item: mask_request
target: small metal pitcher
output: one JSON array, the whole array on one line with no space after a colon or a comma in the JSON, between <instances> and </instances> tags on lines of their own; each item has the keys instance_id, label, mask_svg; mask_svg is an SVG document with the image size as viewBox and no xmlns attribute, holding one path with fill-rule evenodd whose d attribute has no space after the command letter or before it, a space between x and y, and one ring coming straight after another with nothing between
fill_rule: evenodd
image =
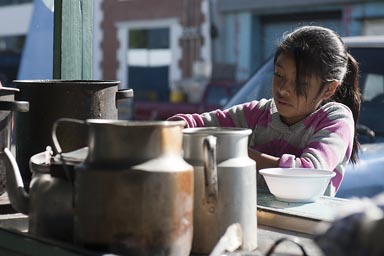
<instances>
[{"instance_id":1,"label":"small metal pitcher","mask_svg":"<svg viewBox=\"0 0 384 256\"><path fill-rule=\"evenodd\" d=\"M194 230L192 248L192 252L197 253L209 253L214 247L224 233L227 227L234 223L238 223L242 226L243 234L242 250L254 250L257 246L256 188L256 163L248 157L248 136L252 133L250 129L232 128L188 128L183 131L183 139L184 159L189 163L194 166L194 193L195 197L194 202Z\"/></svg>"}]
</instances>

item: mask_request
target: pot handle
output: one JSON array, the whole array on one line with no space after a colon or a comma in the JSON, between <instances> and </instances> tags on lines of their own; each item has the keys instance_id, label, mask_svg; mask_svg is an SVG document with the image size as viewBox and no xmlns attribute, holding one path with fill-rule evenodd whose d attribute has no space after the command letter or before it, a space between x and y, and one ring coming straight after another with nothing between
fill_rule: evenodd
<instances>
[{"instance_id":1,"label":"pot handle","mask_svg":"<svg viewBox=\"0 0 384 256\"><path fill-rule=\"evenodd\" d=\"M284 237L275 241L274 243L269 249L265 255L267 256L271 256L274 252L275 250L282 242L287 241L291 242L296 245L298 246L301 251L303 256L308 256L307 252L306 251L303 246L304 245L301 245L298 238L292 238Z\"/></svg>"},{"instance_id":2,"label":"pot handle","mask_svg":"<svg viewBox=\"0 0 384 256\"><path fill-rule=\"evenodd\" d=\"M126 89L124 90L118 90L116 93L116 101L119 100L129 98L133 98L134 94L132 89Z\"/></svg>"},{"instance_id":3,"label":"pot handle","mask_svg":"<svg viewBox=\"0 0 384 256\"><path fill-rule=\"evenodd\" d=\"M204 138L203 142L204 164L205 185L206 197L207 201L213 203L217 201L218 193L218 179L217 175L216 152L216 148L217 138L211 135Z\"/></svg>"},{"instance_id":4,"label":"pot handle","mask_svg":"<svg viewBox=\"0 0 384 256\"><path fill-rule=\"evenodd\" d=\"M6 111L6 110L10 111L27 112L29 111L29 102L25 101L0 101L0 110Z\"/></svg>"}]
</instances>

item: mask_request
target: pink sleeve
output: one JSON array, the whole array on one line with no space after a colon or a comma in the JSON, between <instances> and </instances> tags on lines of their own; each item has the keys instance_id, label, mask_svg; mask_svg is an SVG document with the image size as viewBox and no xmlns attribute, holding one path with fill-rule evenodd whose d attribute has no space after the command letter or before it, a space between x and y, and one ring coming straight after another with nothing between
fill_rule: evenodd
<instances>
[{"instance_id":1,"label":"pink sleeve","mask_svg":"<svg viewBox=\"0 0 384 256\"><path fill-rule=\"evenodd\" d=\"M254 101L234 106L228 109L222 110L219 109L201 114L178 114L171 117L167 120L184 120L190 128L197 127L211 126L224 127L240 127L253 128L256 124L261 125L270 121L270 115L268 115L269 111L267 111L269 105L266 103L270 102L266 100L259 101Z\"/></svg>"},{"instance_id":2,"label":"pink sleeve","mask_svg":"<svg viewBox=\"0 0 384 256\"><path fill-rule=\"evenodd\" d=\"M169 121L180 120L184 120L189 128L198 127L204 127L204 121L200 114L178 114L166 119Z\"/></svg>"}]
</instances>

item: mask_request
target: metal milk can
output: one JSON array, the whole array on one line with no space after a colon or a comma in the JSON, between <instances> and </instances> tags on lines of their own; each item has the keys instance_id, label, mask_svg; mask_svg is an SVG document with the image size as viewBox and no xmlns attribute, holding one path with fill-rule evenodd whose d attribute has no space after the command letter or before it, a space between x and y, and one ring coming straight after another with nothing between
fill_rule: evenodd
<instances>
[{"instance_id":1,"label":"metal milk can","mask_svg":"<svg viewBox=\"0 0 384 256\"><path fill-rule=\"evenodd\" d=\"M75 169L74 226L74 239L76 244L84 247L121 254L136 255L172 255L176 256L189 255L192 243L193 217L193 167L183 160L182 155L183 122L177 121L135 122L131 121L96 119L89 119L85 121L88 131L88 154L84 162ZM56 122L69 121L66 119L61 119Z\"/></svg>"},{"instance_id":2,"label":"metal milk can","mask_svg":"<svg viewBox=\"0 0 384 256\"><path fill-rule=\"evenodd\" d=\"M248 137L251 133L251 130L238 128L213 128L190 128L184 129L183 143L184 155L185 160L194 166L195 197L194 200L194 228L192 248L192 252L197 253L207 253L211 252L217 242L224 233L227 227L234 223L240 223L243 233L242 250L252 250L257 247L256 186L256 163L248 157Z\"/></svg>"}]
</instances>

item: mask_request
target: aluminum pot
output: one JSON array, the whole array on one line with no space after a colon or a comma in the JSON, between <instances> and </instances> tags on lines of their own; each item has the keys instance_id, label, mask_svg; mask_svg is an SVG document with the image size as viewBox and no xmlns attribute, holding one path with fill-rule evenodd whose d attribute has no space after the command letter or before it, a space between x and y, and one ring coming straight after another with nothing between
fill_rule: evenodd
<instances>
[{"instance_id":1,"label":"aluminum pot","mask_svg":"<svg viewBox=\"0 0 384 256\"><path fill-rule=\"evenodd\" d=\"M119 81L95 80L15 80L13 82L20 92L16 94L16 99L30 102L30 109L28 113L21 113L16 115L16 159L20 169L24 183L28 188L31 177L31 173L29 169L29 163L30 157L40 152L44 151L47 145L52 145L51 134L53 123L60 118L74 118L83 120L93 118L118 119L118 113L116 105L116 100L134 97L132 89L118 91ZM72 151L85 146L87 143L87 136L84 127L73 125L67 125L58 131L62 146L64 151Z\"/></svg>"},{"instance_id":2,"label":"aluminum pot","mask_svg":"<svg viewBox=\"0 0 384 256\"><path fill-rule=\"evenodd\" d=\"M242 249L251 251L257 247L256 187L256 162L248 157L248 137L251 133L250 129L234 128L222 128L210 127L208 128L190 128L184 129L183 143L184 159L194 166L194 230L192 252L206 254L211 252L228 227L234 223L240 223L243 235Z\"/></svg>"},{"instance_id":3,"label":"aluminum pot","mask_svg":"<svg viewBox=\"0 0 384 256\"><path fill-rule=\"evenodd\" d=\"M127 255L155 255L186 256L190 254L193 228L193 167L184 161L181 155L184 122L176 121L139 122L116 120L91 119L85 121L88 132L88 154L84 162L75 169L74 206L75 215L74 220L74 239L76 244L83 247ZM53 140L57 153L62 151L55 133L57 127L67 125L61 122L81 122L80 120L60 119L55 124L53 130Z\"/></svg>"}]
</instances>

